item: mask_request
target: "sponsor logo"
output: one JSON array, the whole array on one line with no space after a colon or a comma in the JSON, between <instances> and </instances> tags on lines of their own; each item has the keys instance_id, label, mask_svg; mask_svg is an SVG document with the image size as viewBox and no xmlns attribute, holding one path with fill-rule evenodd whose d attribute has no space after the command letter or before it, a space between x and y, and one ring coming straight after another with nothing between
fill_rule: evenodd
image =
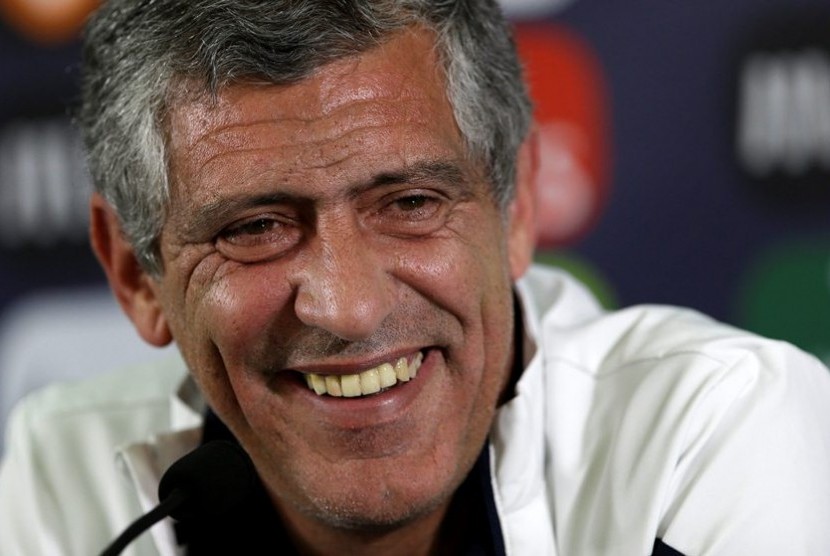
<instances>
[{"instance_id":1,"label":"sponsor logo","mask_svg":"<svg viewBox=\"0 0 830 556\"><path fill-rule=\"evenodd\" d=\"M762 24L749 38L739 60L737 73L735 150L738 166L743 174L755 188L777 196L776 200L814 199L818 196L830 198L830 42L827 32L830 27L830 12L823 17L793 15Z\"/></svg>"},{"instance_id":2,"label":"sponsor logo","mask_svg":"<svg viewBox=\"0 0 830 556\"><path fill-rule=\"evenodd\" d=\"M535 104L535 115L539 133L540 167L537 183L538 244L542 248L552 248L572 243L589 231L599 216L606 201L610 167L609 146L608 97L601 67L588 44L572 31L553 24L519 24L516 31L517 46L526 68L527 81Z\"/></svg>"},{"instance_id":3,"label":"sponsor logo","mask_svg":"<svg viewBox=\"0 0 830 556\"><path fill-rule=\"evenodd\" d=\"M43 120L19 122L0 128L0 247L19 248L27 246L45 247L68 242L81 242L85 240L88 218L88 199L91 183L83 161L80 139L67 120Z\"/></svg>"}]
</instances>

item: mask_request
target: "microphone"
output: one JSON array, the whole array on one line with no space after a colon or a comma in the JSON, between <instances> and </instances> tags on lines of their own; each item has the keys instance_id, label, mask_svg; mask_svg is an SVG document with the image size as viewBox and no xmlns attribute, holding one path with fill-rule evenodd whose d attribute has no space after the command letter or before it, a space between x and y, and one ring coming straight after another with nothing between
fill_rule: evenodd
<instances>
[{"instance_id":1,"label":"microphone","mask_svg":"<svg viewBox=\"0 0 830 556\"><path fill-rule=\"evenodd\" d=\"M187 520L202 517L220 517L240 505L253 491L256 480L256 473L249 457L238 444L224 440L217 440L201 445L175 462L162 476L159 486L159 505L132 523L102 552L100 556L117 556L136 538L160 520L169 516L177 520Z\"/></svg>"}]
</instances>

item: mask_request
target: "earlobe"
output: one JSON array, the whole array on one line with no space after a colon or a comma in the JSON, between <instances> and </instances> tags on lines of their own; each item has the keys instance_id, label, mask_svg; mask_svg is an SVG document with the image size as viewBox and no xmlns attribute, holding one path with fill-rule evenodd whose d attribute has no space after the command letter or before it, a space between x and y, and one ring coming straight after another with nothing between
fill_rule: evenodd
<instances>
[{"instance_id":1,"label":"earlobe","mask_svg":"<svg viewBox=\"0 0 830 556\"><path fill-rule=\"evenodd\" d=\"M90 239L93 250L104 270L111 288L117 300L144 340L153 345L161 347L170 343L172 339L158 296L155 281L140 265L131 246L122 233L119 219L110 204L99 194L93 193L90 202Z\"/></svg>"},{"instance_id":2,"label":"earlobe","mask_svg":"<svg viewBox=\"0 0 830 556\"><path fill-rule=\"evenodd\" d=\"M536 180L539 163L538 158L538 135L534 128L522 144L517 154L514 198L510 203L508 215L508 253L511 275L514 281L519 279L526 271L531 263L536 241L536 215L535 211L536 203Z\"/></svg>"}]
</instances>

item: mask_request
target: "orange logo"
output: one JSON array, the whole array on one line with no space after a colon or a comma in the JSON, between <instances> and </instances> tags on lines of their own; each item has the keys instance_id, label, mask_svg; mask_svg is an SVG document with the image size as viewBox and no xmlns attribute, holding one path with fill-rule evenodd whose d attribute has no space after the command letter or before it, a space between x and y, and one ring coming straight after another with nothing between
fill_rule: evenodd
<instances>
[{"instance_id":1,"label":"orange logo","mask_svg":"<svg viewBox=\"0 0 830 556\"><path fill-rule=\"evenodd\" d=\"M76 37L87 17L99 4L100 0L0 0L0 14L9 24L23 35L33 41L45 44L54 44L68 41Z\"/></svg>"},{"instance_id":2,"label":"orange logo","mask_svg":"<svg viewBox=\"0 0 830 556\"><path fill-rule=\"evenodd\" d=\"M535 106L535 115L540 137L540 171L537 183L538 243L541 248L562 246L580 238L593 226L606 201L610 169L609 128L607 110L608 100L601 67L587 44L571 31L553 24L526 24L516 28L517 45L526 69L527 79Z\"/></svg>"}]
</instances>

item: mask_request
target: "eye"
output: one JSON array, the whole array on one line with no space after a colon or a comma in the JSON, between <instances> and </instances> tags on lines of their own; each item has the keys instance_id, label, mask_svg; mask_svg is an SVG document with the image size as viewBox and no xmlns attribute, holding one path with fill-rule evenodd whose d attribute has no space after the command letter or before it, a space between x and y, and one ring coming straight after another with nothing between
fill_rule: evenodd
<instances>
[{"instance_id":1,"label":"eye","mask_svg":"<svg viewBox=\"0 0 830 556\"><path fill-rule=\"evenodd\" d=\"M297 244L301 235L301 231L295 223L288 219L279 217L275 215L266 215L253 217L240 221L229 226L220 232L216 239L217 249L228 258L242 262L258 262L279 256Z\"/></svg>"},{"instance_id":2,"label":"eye","mask_svg":"<svg viewBox=\"0 0 830 556\"><path fill-rule=\"evenodd\" d=\"M430 217L438 208L438 201L425 195L413 195L397 199L394 203L399 210L410 218L421 219Z\"/></svg>"},{"instance_id":3,"label":"eye","mask_svg":"<svg viewBox=\"0 0 830 556\"><path fill-rule=\"evenodd\" d=\"M257 242L258 238L272 232L278 224L273 220L265 218L258 219L235 226L223 232L224 239L233 243L248 243L252 241Z\"/></svg>"},{"instance_id":4,"label":"eye","mask_svg":"<svg viewBox=\"0 0 830 556\"><path fill-rule=\"evenodd\" d=\"M383 232L395 235L409 235L416 236L428 234L438 229L444 224L449 207L449 200L438 193L427 191L412 192L408 191L385 197L376 216L378 224Z\"/></svg>"}]
</instances>

